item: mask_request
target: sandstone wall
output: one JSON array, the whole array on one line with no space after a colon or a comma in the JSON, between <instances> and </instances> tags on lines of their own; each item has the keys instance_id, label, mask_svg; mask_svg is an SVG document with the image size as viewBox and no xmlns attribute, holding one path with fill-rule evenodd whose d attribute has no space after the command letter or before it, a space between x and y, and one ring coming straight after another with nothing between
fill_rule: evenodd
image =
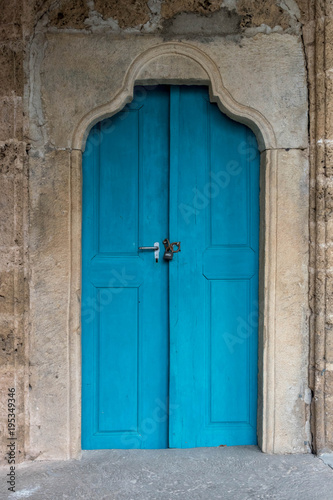
<instances>
[{"instance_id":1,"label":"sandstone wall","mask_svg":"<svg viewBox=\"0 0 333 500\"><path fill-rule=\"evenodd\" d=\"M28 429L25 416L29 379L27 371L27 344L24 338L28 327L27 314L28 303L27 238L27 145L24 139L23 120L24 70L23 71L24 48L20 9L23 7L20 1L7 2L3 0L0 4L0 66L1 70L0 85L0 286L0 385L1 389L0 412L1 461L5 460L8 433L7 426L7 400L8 388L16 388L17 460L21 461L24 457L25 445Z\"/></svg>"},{"instance_id":2,"label":"sandstone wall","mask_svg":"<svg viewBox=\"0 0 333 500\"><path fill-rule=\"evenodd\" d=\"M310 302L312 312L310 326L310 385L313 394L311 418L314 450L319 452L333 452L333 285L333 262L332 258L333 230L332 216L333 200L332 180L333 168L333 120L332 116L333 96L333 7L331 0L310 1L308 14L304 21L304 39L308 65L310 117L309 127L310 137L311 180L310 231Z\"/></svg>"}]
</instances>

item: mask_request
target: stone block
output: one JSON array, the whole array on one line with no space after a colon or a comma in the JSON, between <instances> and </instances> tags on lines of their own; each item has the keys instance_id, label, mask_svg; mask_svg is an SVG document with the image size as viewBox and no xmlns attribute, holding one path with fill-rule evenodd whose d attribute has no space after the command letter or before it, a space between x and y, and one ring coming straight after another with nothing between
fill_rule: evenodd
<instances>
[{"instance_id":1,"label":"stone block","mask_svg":"<svg viewBox=\"0 0 333 500\"><path fill-rule=\"evenodd\" d=\"M208 16L198 16L197 14L190 12L183 12L177 15L171 20L164 22L162 31L164 35L200 35L212 36L215 35L236 35L241 33L240 26L240 16L235 11L231 12L226 9L216 10ZM219 2L216 2L216 5L219 9ZM202 2L199 3L203 6ZM210 4L211 7L212 2Z\"/></svg>"},{"instance_id":2,"label":"stone block","mask_svg":"<svg viewBox=\"0 0 333 500\"><path fill-rule=\"evenodd\" d=\"M9 365L13 365L15 361L14 356L14 348L15 350L14 343L15 345L14 336L14 319L3 319L0 315L0 365L3 366Z\"/></svg>"},{"instance_id":3,"label":"stone block","mask_svg":"<svg viewBox=\"0 0 333 500\"><path fill-rule=\"evenodd\" d=\"M309 190L308 163L308 151L292 150L278 152L277 178L278 186L277 226L276 241L277 246L276 267L276 300L275 379L275 397L276 401L275 426L276 433L275 446L275 453L291 453L307 451L303 443L309 439L300 432L306 420L307 412L305 398L308 381L309 317L308 292L308 265L309 245L308 222Z\"/></svg>"},{"instance_id":4,"label":"stone block","mask_svg":"<svg viewBox=\"0 0 333 500\"><path fill-rule=\"evenodd\" d=\"M13 139L15 139L21 141L23 140L23 102L22 97L15 97L14 101L15 99L14 109L15 107L14 126Z\"/></svg>"},{"instance_id":5,"label":"stone block","mask_svg":"<svg viewBox=\"0 0 333 500\"><path fill-rule=\"evenodd\" d=\"M333 426L333 372L328 370L325 374L325 405L324 412L325 410L326 430L326 443L327 449L333 449L333 436L332 432Z\"/></svg>"},{"instance_id":6,"label":"stone block","mask_svg":"<svg viewBox=\"0 0 333 500\"><path fill-rule=\"evenodd\" d=\"M15 298L14 289L14 271L13 270L9 271L0 271L0 314L7 314L11 315L14 314L14 302Z\"/></svg>"},{"instance_id":7,"label":"stone block","mask_svg":"<svg viewBox=\"0 0 333 500\"><path fill-rule=\"evenodd\" d=\"M327 363L333 364L333 318L331 315L326 323L325 333L326 335L326 343L325 356Z\"/></svg>"},{"instance_id":8,"label":"stone block","mask_svg":"<svg viewBox=\"0 0 333 500\"><path fill-rule=\"evenodd\" d=\"M62 0L58 6L50 12L49 17L49 22L51 26L55 26L58 28L68 28L83 29L88 27L84 23L85 19L89 16L89 9L86 0L72 0L70 3L66 0ZM107 5L107 2L104 3Z\"/></svg>"},{"instance_id":9,"label":"stone block","mask_svg":"<svg viewBox=\"0 0 333 500\"><path fill-rule=\"evenodd\" d=\"M95 10L101 14L104 19L112 18L118 22L120 28L124 29L144 24L149 21L150 15L150 11L148 5L148 0L142 0L134 2L127 0L120 2L106 2L103 0L95 0L94 4Z\"/></svg>"},{"instance_id":10,"label":"stone block","mask_svg":"<svg viewBox=\"0 0 333 500\"><path fill-rule=\"evenodd\" d=\"M333 79L332 75L333 69L333 48L332 51L332 62L331 66L327 68L325 81L326 85L326 104L325 108L326 124L326 132L328 137L333 137L333 120L332 116L333 110Z\"/></svg>"},{"instance_id":11,"label":"stone block","mask_svg":"<svg viewBox=\"0 0 333 500\"><path fill-rule=\"evenodd\" d=\"M239 0L237 3L237 11L242 17L241 26L245 28L258 27L264 24L272 28L279 26L283 29L289 28L292 20L291 14L293 10L285 10L280 7L275 0L257 1L259 0Z\"/></svg>"},{"instance_id":12,"label":"stone block","mask_svg":"<svg viewBox=\"0 0 333 500\"><path fill-rule=\"evenodd\" d=\"M19 39L22 37L22 33L21 26L18 24L10 24L8 25L0 24L0 40L6 42ZM10 1L6 3L10 4Z\"/></svg>"},{"instance_id":13,"label":"stone block","mask_svg":"<svg viewBox=\"0 0 333 500\"><path fill-rule=\"evenodd\" d=\"M22 3L18 0L13 0L9 1L5 0L0 0L0 4L1 18L0 24L4 24L6 25L20 22L21 13L20 8Z\"/></svg>"},{"instance_id":14,"label":"stone block","mask_svg":"<svg viewBox=\"0 0 333 500\"><path fill-rule=\"evenodd\" d=\"M23 168L23 163L25 154L25 143L13 141L8 141L10 142L0 144L0 174L13 175L18 172L22 172Z\"/></svg>"},{"instance_id":15,"label":"stone block","mask_svg":"<svg viewBox=\"0 0 333 500\"><path fill-rule=\"evenodd\" d=\"M15 237L14 229L14 225L15 197L14 178L11 176L7 176L3 174L0 174L0 215L1 213L0 222L0 246L13 246Z\"/></svg>"},{"instance_id":16,"label":"stone block","mask_svg":"<svg viewBox=\"0 0 333 500\"><path fill-rule=\"evenodd\" d=\"M325 145L325 165L324 165L326 176L330 177L331 176L333 175L333 144L329 143ZM333 131L332 129L332 135L329 137L333 137ZM333 232L332 235L333 237Z\"/></svg>"},{"instance_id":17,"label":"stone block","mask_svg":"<svg viewBox=\"0 0 333 500\"><path fill-rule=\"evenodd\" d=\"M70 153L66 151L53 151L45 155L45 159L30 156L30 197L31 220L30 243L30 260L33 271L31 278L31 299L30 318L32 327L30 337L31 387L29 399L33 410L31 414L31 455L46 459L51 457L66 458L68 451L68 393L70 389L68 385L68 308L71 258L70 249Z\"/></svg>"},{"instance_id":18,"label":"stone block","mask_svg":"<svg viewBox=\"0 0 333 500\"><path fill-rule=\"evenodd\" d=\"M1 415L5 416L7 415L8 401L8 389L15 388L15 404L16 426L16 463L20 463L24 457L25 453L24 448L24 439L26 428L26 414L24 410L24 404L26 396L26 375L24 367L16 366L14 372L14 367L4 367L2 366L0 370L0 407ZM6 456L8 440L8 436L7 419L3 417L0 421L0 448L1 452L0 463L4 466Z\"/></svg>"},{"instance_id":19,"label":"stone block","mask_svg":"<svg viewBox=\"0 0 333 500\"><path fill-rule=\"evenodd\" d=\"M329 312L333 313L333 272L329 270L327 270L326 285L326 302L327 312Z\"/></svg>"},{"instance_id":20,"label":"stone block","mask_svg":"<svg viewBox=\"0 0 333 500\"><path fill-rule=\"evenodd\" d=\"M332 276L333 272L333 247L330 245L329 245L326 250L326 265L328 270L330 270ZM329 229L333 227L333 219L332 221L327 223L326 225L327 229L327 233L329 231ZM332 233L328 233L329 234L329 241L332 241L333 234Z\"/></svg>"},{"instance_id":21,"label":"stone block","mask_svg":"<svg viewBox=\"0 0 333 500\"><path fill-rule=\"evenodd\" d=\"M5 43L7 44L0 43L0 65L2 74L0 81L0 97L11 96L14 91L18 96L23 96L23 49L20 44L13 44Z\"/></svg>"},{"instance_id":22,"label":"stone block","mask_svg":"<svg viewBox=\"0 0 333 500\"><path fill-rule=\"evenodd\" d=\"M333 18L332 13L330 17L326 17L325 22L325 56L326 70L332 69L333 65L333 51L332 47L333 39ZM330 6L331 14L333 11L332 5L329 4L333 3L329 1L325 3ZM326 75L329 76L329 73Z\"/></svg>"},{"instance_id":23,"label":"stone block","mask_svg":"<svg viewBox=\"0 0 333 500\"><path fill-rule=\"evenodd\" d=\"M169 19L183 12L191 12L202 15L209 15L217 11L221 8L221 3L217 0L213 0L209 2L202 2L199 0L184 0L176 2L173 0L165 0L162 5L161 14L164 19Z\"/></svg>"},{"instance_id":24,"label":"stone block","mask_svg":"<svg viewBox=\"0 0 333 500\"><path fill-rule=\"evenodd\" d=\"M0 82L0 96L4 97L5 96L10 96L14 88L15 77L14 66L15 53L6 45L0 45L0 64L2 75Z\"/></svg>"},{"instance_id":25,"label":"stone block","mask_svg":"<svg viewBox=\"0 0 333 500\"><path fill-rule=\"evenodd\" d=\"M13 98L3 97L0 100L0 141L5 141L14 137L14 132L15 128L14 125L15 107L15 103Z\"/></svg>"}]
</instances>

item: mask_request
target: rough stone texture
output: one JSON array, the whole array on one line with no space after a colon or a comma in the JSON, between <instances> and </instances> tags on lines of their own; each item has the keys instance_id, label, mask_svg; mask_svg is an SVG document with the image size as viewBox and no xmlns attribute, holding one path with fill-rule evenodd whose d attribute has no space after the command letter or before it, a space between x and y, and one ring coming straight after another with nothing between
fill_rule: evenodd
<instances>
[{"instance_id":1,"label":"rough stone texture","mask_svg":"<svg viewBox=\"0 0 333 500\"><path fill-rule=\"evenodd\" d=\"M219 10L221 6L221 1L219 0L169 0L165 0L162 4L161 14L164 19L169 19L180 13L185 12L193 12L202 15L208 15Z\"/></svg>"},{"instance_id":2,"label":"rough stone texture","mask_svg":"<svg viewBox=\"0 0 333 500\"><path fill-rule=\"evenodd\" d=\"M0 44L0 58L1 74L2 72L0 83L0 95L4 96L11 95L13 91L19 95L22 95L23 75L23 53L21 44L14 44L13 43Z\"/></svg>"},{"instance_id":3,"label":"rough stone texture","mask_svg":"<svg viewBox=\"0 0 333 500\"><path fill-rule=\"evenodd\" d=\"M101 12L103 19L112 18L118 21L120 28L127 28L145 24L149 19L150 11L148 5L148 0L128 0L124 2L113 1L107 2L104 0L95 0L94 3L95 8L100 14Z\"/></svg>"},{"instance_id":4,"label":"rough stone texture","mask_svg":"<svg viewBox=\"0 0 333 500\"><path fill-rule=\"evenodd\" d=\"M26 146L23 140L23 111L22 104L24 77L23 68L24 47L22 37L21 22L22 2L18 0L9 1L1 0L0 5L1 14L0 25L0 63L1 69L0 92L0 257L0 409L2 417L0 421L0 462L4 461L6 456L8 431L6 424L8 388L16 387L17 462L23 459L27 434L25 420L27 385L26 367L25 314L28 302L26 281L27 271L25 240L27 214L26 207L27 180L26 157Z\"/></svg>"},{"instance_id":5,"label":"rough stone texture","mask_svg":"<svg viewBox=\"0 0 333 500\"><path fill-rule=\"evenodd\" d=\"M261 155L260 248L259 300L260 308L259 349L259 381L258 420L259 444L263 449L276 453L287 452L298 452L311 449L311 436L309 430L309 410L310 396L307 384L308 349L308 272L307 268L308 240L307 228L308 208L308 163L307 150L266 150ZM296 441L297 429L302 428L303 441ZM274 323L269 319L274 310Z\"/></svg>"},{"instance_id":6,"label":"rough stone texture","mask_svg":"<svg viewBox=\"0 0 333 500\"><path fill-rule=\"evenodd\" d=\"M0 328L1 332L0 343L0 361L1 365L6 364L8 359L9 363L13 361L14 341L14 321L12 318L8 319L2 318L0 321Z\"/></svg>"},{"instance_id":7,"label":"rough stone texture","mask_svg":"<svg viewBox=\"0 0 333 500\"><path fill-rule=\"evenodd\" d=\"M13 0L9 2L6 0L1 0L0 3L1 16L0 21L0 39L2 42L12 40L20 40L21 36L21 15L20 8L23 3L19 0Z\"/></svg>"},{"instance_id":8,"label":"rough stone texture","mask_svg":"<svg viewBox=\"0 0 333 500\"><path fill-rule=\"evenodd\" d=\"M309 208L308 204L309 190L308 151L296 150L287 151L281 150L278 154L278 164L277 177L278 191L277 195L279 199L283 198L283 202L278 203L277 226L277 255L278 285L276 289L276 330L279 334L276 339L275 350L275 356L283 362L277 363L275 371L275 389L276 405L279 410L285 406L284 412L278 411L275 416L275 423L276 435L274 442L275 450L283 450L287 439L293 452L300 452L304 450L304 445L310 448L311 444L311 438L308 426L309 420L309 392L307 380L308 366L308 245L309 237L307 223ZM304 416L304 402L307 407L307 415L308 424L304 418L305 437L303 444L296 438L300 422Z\"/></svg>"},{"instance_id":9,"label":"rough stone texture","mask_svg":"<svg viewBox=\"0 0 333 500\"><path fill-rule=\"evenodd\" d=\"M57 8L50 13L49 19L50 25L59 28L72 28L81 29L87 27L84 23L85 19L89 16L89 11L86 0L76 0L69 2L66 0L62 0Z\"/></svg>"},{"instance_id":10,"label":"rough stone texture","mask_svg":"<svg viewBox=\"0 0 333 500\"><path fill-rule=\"evenodd\" d=\"M0 339L1 350L0 377L1 392L0 406L7 407L7 389L15 386L17 397L16 417L17 421L17 461L21 460L24 456L26 426L25 421L25 410L26 388L28 381L26 370L25 313L28 302L26 278L27 271L26 266L24 236L26 229L26 191L27 187L25 157L25 144L13 140L0 144L0 191L2 191L0 198L1 212L0 235ZM1 421L1 444L2 460L4 460L8 434L4 417ZM6 415L6 410L1 414Z\"/></svg>"},{"instance_id":11,"label":"rough stone texture","mask_svg":"<svg viewBox=\"0 0 333 500\"><path fill-rule=\"evenodd\" d=\"M325 439L325 446L327 450L333 450L333 431L332 433L333 425L333 373L332 369L326 372L325 379L325 385L324 389L325 393L325 422L326 426ZM332 331L330 331L329 334L332 335Z\"/></svg>"},{"instance_id":12,"label":"rough stone texture","mask_svg":"<svg viewBox=\"0 0 333 500\"><path fill-rule=\"evenodd\" d=\"M295 30L301 15L300 9L295 1L279 2L275 0L226 0L222 2L215 0L208 1L196 0L167 0L162 3L161 14L162 20L167 20L182 15L183 21L187 21L183 13L191 13L202 16L208 16L212 21L213 17L212 14L225 9L233 14L233 19L237 21L239 28L244 31L250 28L256 28L264 26L272 29L279 28L282 30ZM227 22L233 21L226 16L226 12L222 12L220 20L224 18ZM191 24L195 21L195 17L186 17Z\"/></svg>"},{"instance_id":13,"label":"rough stone texture","mask_svg":"<svg viewBox=\"0 0 333 500\"><path fill-rule=\"evenodd\" d=\"M199 16L198 14L190 12L181 12L173 18L169 20L162 20L163 27L162 32L164 36L180 35L185 36L193 35L208 36L210 37L214 35L229 35L234 37L241 33L240 24L240 18L236 12L223 9L215 11L212 15L206 16Z\"/></svg>"},{"instance_id":14,"label":"rough stone texture","mask_svg":"<svg viewBox=\"0 0 333 500\"><path fill-rule=\"evenodd\" d=\"M310 278L310 302L312 314L310 320L311 333L310 346L310 386L313 392L312 417L313 448L318 453L333 452L333 427L332 410L333 388L332 337L333 333L332 324L333 313L332 262L333 227L332 220L332 184L333 162L332 150L333 138L332 108L333 104L333 90L332 81L333 59L332 45L333 41L333 15L332 2L323 0L319 2L310 1L308 13L303 30L308 67L310 116L310 143L311 187L310 210Z\"/></svg>"},{"instance_id":15,"label":"rough stone texture","mask_svg":"<svg viewBox=\"0 0 333 500\"><path fill-rule=\"evenodd\" d=\"M68 445L67 407L68 403L68 321L69 265L69 210L70 196L69 191L70 155L69 151L54 151L47 154L44 159L30 156L30 211L31 215L30 224L31 302L33 305L30 318L31 324L30 349L30 392L29 396L31 412L30 426L33 438L29 452L31 458L66 458ZM47 435L49 444L44 443Z\"/></svg>"},{"instance_id":16,"label":"rough stone texture","mask_svg":"<svg viewBox=\"0 0 333 500\"><path fill-rule=\"evenodd\" d=\"M0 485L0 494L2 499L21 498L62 500L67 498L99 500L101 499L134 500L248 500L252 499L279 500L331 500L333 485L333 470L318 458L311 455L276 456L263 454L255 447L226 447L179 450L113 450L84 452L81 461L31 463L20 465L17 470L17 485L16 494L8 494L3 480Z\"/></svg>"},{"instance_id":17,"label":"rough stone texture","mask_svg":"<svg viewBox=\"0 0 333 500\"><path fill-rule=\"evenodd\" d=\"M245 28L252 27L257 27L263 24L267 25L271 27L280 26L284 29L289 27L290 16L286 11L273 0L239 0L237 3L237 12L242 16L241 23L241 27Z\"/></svg>"},{"instance_id":18,"label":"rough stone texture","mask_svg":"<svg viewBox=\"0 0 333 500\"><path fill-rule=\"evenodd\" d=\"M299 22L304 9L299 8L295 0L288 0L284 2L273 0L223 0L129 0L115 1L97 0L93 1L83 0L77 0L52 2L52 0L32 0L26 3L30 6L30 11L26 12L25 25L32 25L35 13L39 19L46 16L50 28L100 31L120 33L124 30L131 32L149 33L162 31L164 36L171 36L178 33L184 36L195 33L200 36L213 34L228 35L242 32L248 35L252 35L258 32L284 31L290 33L299 34ZM299 4L303 4L305 0L300 0Z\"/></svg>"},{"instance_id":19,"label":"rough stone texture","mask_svg":"<svg viewBox=\"0 0 333 500\"><path fill-rule=\"evenodd\" d=\"M0 127L0 141L5 141L12 138L22 139L23 129L22 102L22 98L17 96L13 95L2 97L0 95L0 114L1 118Z\"/></svg>"},{"instance_id":20,"label":"rough stone texture","mask_svg":"<svg viewBox=\"0 0 333 500\"><path fill-rule=\"evenodd\" d=\"M9 177L10 176L2 175L0 177L0 209L2 216L0 224L0 242L1 246L10 246L13 244L14 236L14 229L13 225L8 225L8 221L11 217L14 210L15 197L14 196L14 179Z\"/></svg>"}]
</instances>

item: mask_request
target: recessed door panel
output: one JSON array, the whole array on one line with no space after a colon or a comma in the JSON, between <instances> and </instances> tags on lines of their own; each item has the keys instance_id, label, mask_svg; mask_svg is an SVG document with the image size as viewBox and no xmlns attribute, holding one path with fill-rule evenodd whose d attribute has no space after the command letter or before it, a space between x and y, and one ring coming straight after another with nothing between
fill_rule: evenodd
<instances>
[{"instance_id":1,"label":"recessed door panel","mask_svg":"<svg viewBox=\"0 0 333 500\"><path fill-rule=\"evenodd\" d=\"M98 227L99 231L99 238L98 245L100 253L110 253L122 255L131 254L137 254L139 234L139 170L140 166L139 155L139 120L142 112L140 108L127 109L105 122L99 132L100 142L100 157L104 167L100 169L99 196L99 203L96 207L99 213ZM125 174L128 181L124 182ZM124 140L119 140L120 136Z\"/></svg>"},{"instance_id":2,"label":"recessed door panel","mask_svg":"<svg viewBox=\"0 0 333 500\"><path fill-rule=\"evenodd\" d=\"M103 307L99 314L96 341L96 363L98 368L96 389L98 394L98 432L138 431L138 405L139 383L138 377L139 339L138 288L102 288L97 291L98 304L106 304L110 303L111 307Z\"/></svg>"}]
</instances>

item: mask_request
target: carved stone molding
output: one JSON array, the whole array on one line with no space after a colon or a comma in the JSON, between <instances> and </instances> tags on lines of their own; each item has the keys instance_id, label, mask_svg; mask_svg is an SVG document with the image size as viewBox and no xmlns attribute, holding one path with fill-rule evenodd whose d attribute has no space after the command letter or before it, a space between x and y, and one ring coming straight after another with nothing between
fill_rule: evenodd
<instances>
[{"instance_id":1,"label":"carved stone molding","mask_svg":"<svg viewBox=\"0 0 333 500\"><path fill-rule=\"evenodd\" d=\"M183 82L191 83L195 82L202 83L206 80L202 76L206 74L206 79L209 83L211 101L217 103L222 112L234 119L249 126L256 134L260 151L277 147L273 128L266 118L258 111L250 107L245 106L235 101L223 84L221 73L212 59L200 49L189 44L172 42L160 44L148 49L137 57L128 68L121 90L111 101L88 112L79 123L73 135L72 144L73 149L83 149L88 134L93 125L102 119L109 117L116 113L126 104L132 100L135 82L151 84L152 80L156 83L179 83ZM184 57L192 71L188 71L184 77L182 64L177 64L172 75L165 76L149 71L149 67L153 62L166 56L175 58ZM159 69L157 64L154 69Z\"/></svg>"}]
</instances>

